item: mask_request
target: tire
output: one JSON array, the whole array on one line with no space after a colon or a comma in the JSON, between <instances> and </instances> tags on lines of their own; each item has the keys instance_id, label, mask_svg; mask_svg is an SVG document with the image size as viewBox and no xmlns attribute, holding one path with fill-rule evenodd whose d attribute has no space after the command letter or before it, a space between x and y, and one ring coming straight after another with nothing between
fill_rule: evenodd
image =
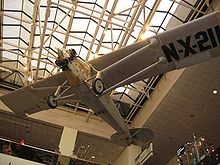
<instances>
[{"instance_id":1,"label":"tire","mask_svg":"<svg viewBox=\"0 0 220 165\"><path fill-rule=\"evenodd\" d=\"M53 99L55 99L54 95L48 95L47 99L47 103L50 108L55 109L57 106L57 101Z\"/></svg>"},{"instance_id":2,"label":"tire","mask_svg":"<svg viewBox=\"0 0 220 165\"><path fill-rule=\"evenodd\" d=\"M99 78L97 78L93 81L92 86L92 88L95 93L95 94L100 95L102 94L105 89L103 80Z\"/></svg>"}]
</instances>

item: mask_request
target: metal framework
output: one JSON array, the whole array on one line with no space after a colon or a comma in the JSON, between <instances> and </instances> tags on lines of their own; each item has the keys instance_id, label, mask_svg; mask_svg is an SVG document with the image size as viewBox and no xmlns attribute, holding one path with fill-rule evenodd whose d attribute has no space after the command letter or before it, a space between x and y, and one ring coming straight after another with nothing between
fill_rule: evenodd
<instances>
[{"instance_id":1,"label":"metal framework","mask_svg":"<svg viewBox=\"0 0 220 165\"><path fill-rule=\"evenodd\" d=\"M87 61L98 57L127 45L131 44L151 35L155 35L166 30L170 19L176 19L181 24L189 21L204 14L204 8L208 8L210 1L200 0L140 0L128 1L118 0L112 1L108 0L104 1L98 0L41 0L19 0L15 1L9 0L1 0L0 9L1 7L0 20L0 66L1 86L20 87L55 74L60 71L54 64L57 54L56 49L61 47L67 49L74 48L81 57L83 59ZM149 99L151 94L162 75L161 75L144 80L118 88L111 93L122 115L128 124L130 123L135 115L145 102ZM83 110L87 112L85 120L88 121L88 119L93 113L81 103L76 103L75 105L67 104L75 112L78 110ZM182 17L175 15L175 11L180 6L189 12L187 17L183 16Z\"/></svg>"}]
</instances>

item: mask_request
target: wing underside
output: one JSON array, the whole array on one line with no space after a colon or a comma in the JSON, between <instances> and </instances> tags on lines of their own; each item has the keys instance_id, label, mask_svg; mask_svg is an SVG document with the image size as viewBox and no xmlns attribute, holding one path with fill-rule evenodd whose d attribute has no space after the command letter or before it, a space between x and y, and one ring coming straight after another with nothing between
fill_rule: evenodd
<instances>
[{"instance_id":1,"label":"wing underside","mask_svg":"<svg viewBox=\"0 0 220 165\"><path fill-rule=\"evenodd\" d=\"M58 74L45 79L40 81L36 83L19 89L8 94L4 95L0 97L1 101L5 104L13 111L18 114L22 115L35 113L40 111L45 110L50 108L47 103L47 98L49 94L54 94L57 89L58 86L62 84L66 81L66 77L64 72L62 72ZM76 96L72 96L71 98L58 101L58 105L62 105L72 100L73 101L78 99ZM71 94L72 90L70 88L70 90L66 92L66 95ZM62 90L64 90L68 88L68 86L64 86L63 85Z\"/></svg>"}]
</instances>

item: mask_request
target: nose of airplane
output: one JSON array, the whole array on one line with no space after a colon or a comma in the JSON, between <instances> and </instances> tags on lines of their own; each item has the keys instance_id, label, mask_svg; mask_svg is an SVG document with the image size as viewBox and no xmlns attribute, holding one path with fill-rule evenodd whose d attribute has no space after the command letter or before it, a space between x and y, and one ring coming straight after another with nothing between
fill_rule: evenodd
<instances>
[{"instance_id":1,"label":"nose of airplane","mask_svg":"<svg viewBox=\"0 0 220 165\"><path fill-rule=\"evenodd\" d=\"M58 56L56 62L55 60L55 64L59 67L64 71L68 69L68 67L69 59L68 61L69 56L65 49L59 49L58 47L57 51L58 49L57 53L58 51Z\"/></svg>"}]
</instances>

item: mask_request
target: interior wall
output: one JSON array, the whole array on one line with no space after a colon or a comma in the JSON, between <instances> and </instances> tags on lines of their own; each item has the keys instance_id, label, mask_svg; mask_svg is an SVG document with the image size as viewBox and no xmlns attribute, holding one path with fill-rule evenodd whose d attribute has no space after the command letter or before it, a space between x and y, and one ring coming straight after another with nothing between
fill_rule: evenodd
<instances>
[{"instance_id":1,"label":"interior wall","mask_svg":"<svg viewBox=\"0 0 220 165\"><path fill-rule=\"evenodd\" d=\"M134 165L135 163L135 159L140 152L141 152L141 148L139 146L131 145L132 146L128 146L122 153L118 158L113 164L114 165L120 165L124 164L129 165Z\"/></svg>"},{"instance_id":2,"label":"interior wall","mask_svg":"<svg viewBox=\"0 0 220 165\"><path fill-rule=\"evenodd\" d=\"M214 1L213 2L211 5L208 13L214 12L213 11L211 8L212 6L215 11L220 11L220 1L216 1L218 0ZM175 156L169 160L166 164L167 165L179 165L179 163L177 161L177 156Z\"/></svg>"},{"instance_id":3,"label":"interior wall","mask_svg":"<svg viewBox=\"0 0 220 165\"><path fill-rule=\"evenodd\" d=\"M177 161L177 157L175 156L171 159L169 159L171 160L167 162L166 165L179 165L179 163Z\"/></svg>"},{"instance_id":4,"label":"interior wall","mask_svg":"<svg viewBox=\"0 0 220 165\"><path fill-rule=\"evenodd\" d=\"M0 153L0 161L1 165L44 165L44 164L31 161L26 160L12 156L3 154Z\"/></svg>"}]
</instances>

